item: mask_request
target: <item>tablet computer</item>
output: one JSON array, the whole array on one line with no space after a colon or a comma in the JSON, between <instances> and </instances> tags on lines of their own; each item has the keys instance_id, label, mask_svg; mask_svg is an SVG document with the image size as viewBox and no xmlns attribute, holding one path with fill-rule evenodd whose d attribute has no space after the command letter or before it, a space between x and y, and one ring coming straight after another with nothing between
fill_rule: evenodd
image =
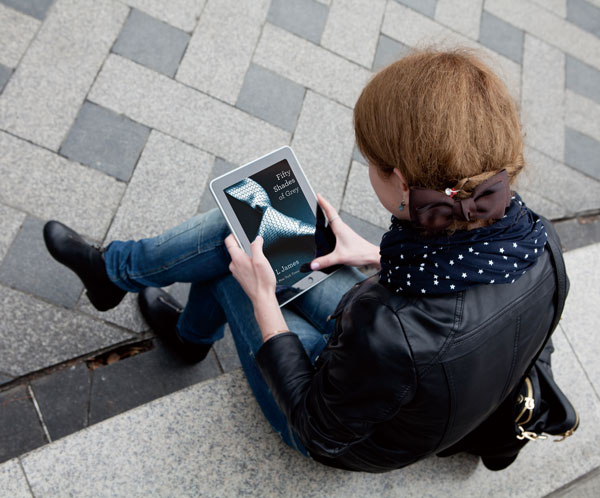
<instances>
[{"instance_id":1,"label":"tablet computer","mask_svg":"<svg viewBox=\"0 0 600 498\"><path fill-rule=\"evenodd\" d=\"M309 265L314 258L331 252L335 247L335 237L311 187L291 148L285 146L210 181L210 190L240 246L250 255L250 243L260 234L263 239L263 251L271 265L276 277L276 294L278 302L282 306L323 280L340 267L339 265L312 272Z\"/></svg>"}]
</instances>

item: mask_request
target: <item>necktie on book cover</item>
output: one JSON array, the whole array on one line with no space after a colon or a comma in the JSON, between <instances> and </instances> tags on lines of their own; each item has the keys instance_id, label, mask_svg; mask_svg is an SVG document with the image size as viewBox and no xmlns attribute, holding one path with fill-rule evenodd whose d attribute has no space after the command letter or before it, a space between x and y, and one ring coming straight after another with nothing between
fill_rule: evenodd
<instances>
[{"instance_id":1,"label":"necktie on book cover","mask_svg":"<svg viewBox=\"0 0 600 498\"><path fill-rule=\"evenodd\" d=\"M265 249L279 241L296 237L307 236L314 236L315 232L315 226L284 214L272 207L270 199L267 193L262 186L250 178L247 178L225 189L225 192L236 199L247 204L255 210L261 212L262 216L257 234L263 238L263 248Z\"/></svg>"}]
</instances>

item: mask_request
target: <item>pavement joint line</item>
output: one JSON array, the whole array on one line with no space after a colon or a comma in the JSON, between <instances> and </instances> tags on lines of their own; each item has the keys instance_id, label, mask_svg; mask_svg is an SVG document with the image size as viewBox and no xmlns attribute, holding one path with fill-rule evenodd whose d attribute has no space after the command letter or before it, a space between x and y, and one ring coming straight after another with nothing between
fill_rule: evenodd
<instances>
[{"instance_id":1,"label":"pavement joint line","mask_svg":"<svg viewBox=\"0 0 600 498\"><path fill-rule=\"evenodd\" d=\"M45 422L37 400L33 391L30 384L28 382L27 387L28 394L31 398L33 405L47 441L47 443L51 443L52 439L50 435Z\"/></svg>"},{"instance_id":2,"label":"pavement joint line","mask_svg":"<svg viewBox=\"0 0 600 498\"><path fill-rule=\"evenodd\" d=\"M75 366L83 363L95 357L105 354L122 347L127 346L134 345L141 342L154 339L156 336L151 333L145 333L144 337L137 337L132 340L122 341L91 352L86 353L71 359L16 377L12 374L8 374L14 379L9 382L0 385L0 392L7 391L15 387L27 384L34 380L44 377L55 372L63 370L71 366Z\"/></svg>"},{"instance_id":3,"label":"pavement joint line","mask_svg":"<svg viewBox=\"0 0 600 498\"><path fill-rule=\"evenodd\" d=\"M572 481L566 484L546 495L544 498L551 498L555 497L557 498L567 496L563 492L574 490L578 485L600 476L600 467L596 467L596 468L578 477Z\"/></svg>"},{"instance_id":4,"label":"pavement joint line","mask_svg":"<svg viewBox=\"0 0 600 498\"><path fill-rule=\"evenodd\" d=\"M18 464L25 479L27 486L32 497L35 498L35 494L33 492L32 486L26 473L24 467L22 463L21 457L17 457Z\"/></svg>"},{"instance_id":5,"label":"pavement joint line","mask_svg":"<svg viewBox=\"0 0 600 498\"><path fill-rule=\"evenodd\" d=\"M598 179L590 176L584 172L577 169L567 164L564 160L560 160L553 156L552 156L545 152L529 144L525 144L527 148L531 149L551 160L558 163L563 165L578 173L586 176L590 180L597 183L600 183ZM580 132L579 133L595 140L594 138L584 133ZM526 169L528 163L526 161Z\"/></svg>"},{"instance_id":6,"label":"pavement joint line","mask_svg":"<svg viewBox=\"0 0 600 498\"><path fill-rule=\"evenodd\" d=\"M590 385L599 402L600 400L600 394L596 388L594 382L590 379L589 375L578 354L576 350L572 344L569 337L560 321L558 325L564 336L581 369L584 373L587 381Z\"/></svg>"}]
</instances>

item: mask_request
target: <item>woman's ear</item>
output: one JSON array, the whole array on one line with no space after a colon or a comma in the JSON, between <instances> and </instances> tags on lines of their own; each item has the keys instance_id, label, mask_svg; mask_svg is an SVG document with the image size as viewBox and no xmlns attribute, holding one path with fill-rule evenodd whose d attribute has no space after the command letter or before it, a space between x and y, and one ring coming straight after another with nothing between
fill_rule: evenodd
<instances>
[{"instance_id":1,"label":"woman's ear","mask_svg":"<svg viewBox=\"0 0 600 498\"><path fill-rule=\"evenodd\" d=\"M409 190L409 187L404 177L400 171L399 172L398 168L394 168L393 170L393 174L394 174L398 183L404 194L407 194Z\"/></svg>"}]
</instances>

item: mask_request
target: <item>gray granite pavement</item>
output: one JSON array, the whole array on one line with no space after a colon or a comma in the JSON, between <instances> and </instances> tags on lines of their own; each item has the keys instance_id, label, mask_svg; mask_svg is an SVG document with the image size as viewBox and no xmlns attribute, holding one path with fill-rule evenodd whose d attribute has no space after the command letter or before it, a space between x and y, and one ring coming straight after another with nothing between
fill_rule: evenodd
<instances>
[{"instance_id":1,"label":"gray granite pavement","mask_svg":"<svg viewBox=\"0 0 600 498\"><path fill-rule=\"evenodd\" d=\"M240 367L229 333L202 366L191 370L173 364L142 321L133 295L109 313L97 313L87 299L80 282L45 254L40 228L47 219L59 219L96 244L154 235L214 205L207 187L210 179L282 145L292 145L314 188L326 195L355 229L377 243L390 219L370 189L365 161L355 149L352 127L352 107L366 81L380 68L415 48L428 45L475 48L500 72L519 104L525 132L527 169L517 183L524 200L534 209L555 221L566 249L575 249L600 239L600 0L171 0L0 0L0 304L0 397L13 408L0 410L0 462L142 403ZM22 465L12 463L0 469L0 476L16 476L14 496L19 495ZM582 359L592 350L581 336L570 343ZM172 289L185 300L185 286ZM161 382L161 374L173 377L172 382ZM221 381L225 387L238 373ZM66 406L51 402L60 397Z\"/></svg>"}]
</instances>

